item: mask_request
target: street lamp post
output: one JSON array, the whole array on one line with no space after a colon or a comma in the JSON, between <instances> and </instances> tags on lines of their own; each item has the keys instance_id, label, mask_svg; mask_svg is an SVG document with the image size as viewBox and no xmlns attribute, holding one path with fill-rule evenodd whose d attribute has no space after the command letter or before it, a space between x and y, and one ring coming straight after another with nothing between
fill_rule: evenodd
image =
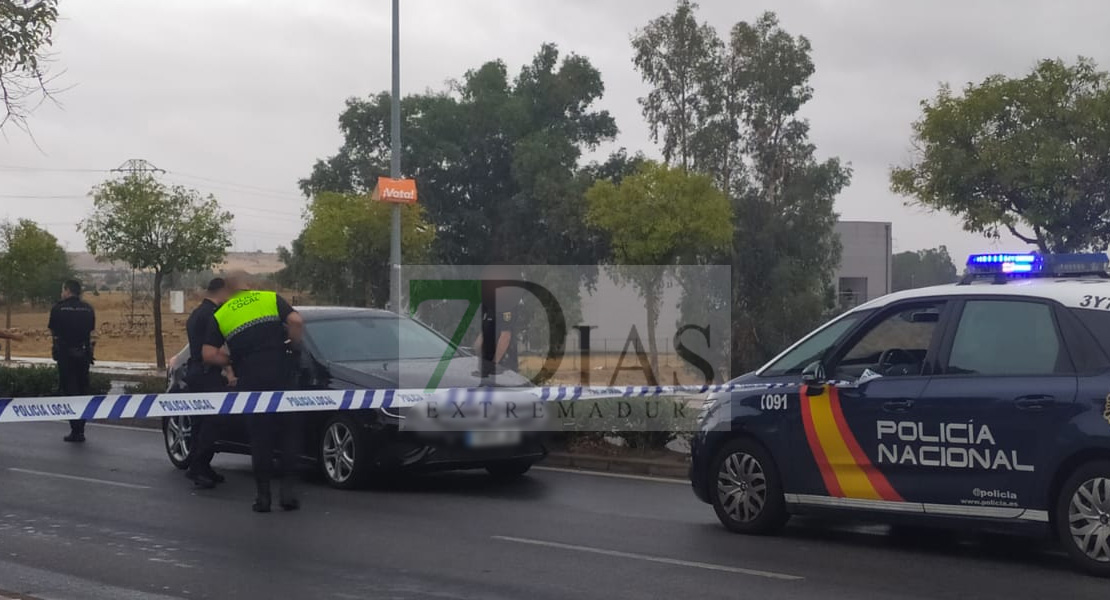
<instances>
[{"instance_id":1,"label":"street lamp post","mask_svg":"<svg viewBox=\"0 0 1110 600\"><path fill-rule=\"evenodd\" d=\"M391 179L401 179L401 119L400 96L400 27L399 8L400 0L392 0L392 118ZM391 294L390 305L397 314L402 313L401 302L401 208L399 203L392 206L391 263Z\"/></svg>"}]
</instances>

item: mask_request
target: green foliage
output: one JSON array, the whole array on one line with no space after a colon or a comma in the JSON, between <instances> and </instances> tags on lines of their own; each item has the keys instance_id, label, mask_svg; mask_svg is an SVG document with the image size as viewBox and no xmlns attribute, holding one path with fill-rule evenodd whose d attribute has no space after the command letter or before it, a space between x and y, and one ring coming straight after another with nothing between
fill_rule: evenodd
<instances>
[{"instance_id":1,"label":"green foliage","mask_svg":"<svg viewBox=\"0 0 1110 600\"><path fill-rule=\"evenodd\" d=\"M466 73L450 92L415 95L402 99L404 172L418 182L421 203L436 234L429 259L441 264L596 264L598 251L605 243L585 227L583 193L593 181L580 176L578 162L583 150L592 149L617 135L615 123L607 112L590 110L605 90L599 73L584 56L561 56L555 45L544 45L532 60L511 81L505 63L492 61ZM390 95L383 93L369 99L350 99L339 120L344 142L337 155L317 162L310 177L300 183L309 197L323 191L362 194L372 190L378 177L389 173L390 147Z\"/></svg>"},{"instance_id":2,"label":"green foliage","mask_svg":"<svg viewBox=\"0 0 1110 600\"><path fill-rule=\"evenodd\" d=\"M47 70L45 64L48 58L47 51L52 44L53 28L58 16L56 0L5 0L0 3L0 98L4 103L5 115L0 121L0 129L10 121L22 126L25 122L29 110L25 107L35 95L49 96Z\"/></svg>"},{"instance_id":3,"label":"green foliage","mask_svg":"<svg viewBox=\"0 0 1110 600\"><path fill-rule=\"evenodd\" d=\"M660 164L648 163L637 174L626 177L619 185L606 180L598 181L586 194L589 205L587 222L608 234L612 247L612 261L618 266L612 270L617 279L631 282L645 301L648 321L648 344L653 373L658 373L658 355L655 333L667 270L659 267L700 262L727 249L731 238L731 208L725 195L716 189L708 176L692 174ZM639 269L634 265L649 265Z\"/></svg>"},{"instance_id":4,"label":"green foliage","mask_svg":"<svg viewBox=\"0 0 1110 600\"><path fill-rule=\"evenodd\" d=\"M321 192L314 197L308 208L308 223L290 250L280 249L280 257L286 266L277 276L280 284L307 289L320 300L330 303L359 306L382 306L389 298L389 252L392 205L373 201L366 196ZM407 262L418 264L426 260L435 236L435 231L425 219L423 208L418 205L403 205L402 210L402 252Z\"/></svg>"},{"instance_id":5,"label":"green foliage","mask_svg":"<svg viewBox=\"0 0 1110 600\"><path fill-rule=\"evenodd\" d=\"M122 178L106 181L92 190L94 210L78 227L84 232L88 250L101 259L125 262L136 269L153 271L154 277L154 296L153 301L157 365L160 369L166 367L162 335L161 300L163 277L169 273L180 273L208 269L222 261L231 242L231 214L222 210L214 196L202 197L198 191L178 186L168 187L151 176L131 175Z\"/></svg>"},{"instance_id":6,"label":"green foliage","mask_svg":"<svg viewBox=\"0 0 1110 600\"><path fill-rule=\"evenodd\" d=\"M915 160L908 166L891 170L892 190L910 198L913 203L959 216L966 230L997 238L1004 229L1025 243L1034 244L1043 252L1071 252L1107 248L1110 237L1110 76L1086 58L1069 65L1059 60L1042 60L1028 76L1014 79L996 75L965 87L961 95L954 94L949 85L942 86L934 100L922 102L923 117L914 124Z\"/></svg>"},{"instance_id":7,"label":"green foliage","mask_svg":"<svg viewBox=\"0 0 1110 600\"><path fill-rule=\"evenodd\" d=\"M0 395L11 397L39 397L60 395L58 370L55 366L0 367ZM106 375L93 372L90 376L90 392L99 396L108 393L111 388L111 379Z\"/></svg>"},{"instance_id":8,"label":"green foliage","mask_svg":"<svg viewBox=\"0 0 1110 600\"><path fill-rule=\"evenodd\" d=\"M165 377L155 376L137 378L125 384L124 389L124 393L129 394L142 394L140 395L165 393L167 389L167 382Z\"/></svg>"},{"instance_id":9,"label":"green foliage","mask_svg":"<svg viewBox=\"0 0 1110 600\"><path fill-rule=\"evenodd\" d=\"M30 220L20 220L17 224L7 223L0 224L0 293L6 303L15 304L26 301L44 303L57 299L62 283L73 274L65 252L55 237Z\"/></svg>"},{"instance_id":10,"label":"green foliage","mask_svg":"<svg viewBox=\"0 0 1110 600\"><path fill-rule=\"evenodd\" d=\"M892 259L892 291L898 291L936 285L950 284L958 280L958 271L951 258L946 247L942 245L938 248L903 252L894 255Z\"/></svg>"},{"instance_id":11,"label":"green foliage","mask_svg":"<svg viewBox=\"0 0 1110 600\"><path fill-rule=\"evenodd\" d=\"M732 293L726 298L716 287L686 291L682 305L686 316L700 304L732 307L732 367L734 374L752 369L819 323L830 309L832 275L839 261L840 247L833 230L835 225L834 198L850 181L850 170L836 158L818 162L815 147L808 141L809 125L797 112L813 95L808 82L814 71L809 40L782 30L774 13L765 13L753 23L741 22L733 27L726 42L705 25L696 26L695 5L681 0L675 13L651 22L649 40L697 40L691 52L671 52L660 46L668 64L666 73L698 73L694 88L702 98L680 104L688 109L658 113L661 125L678 132L692 122L696 130L689 150L694 170L708 174L731 200L734 225L731 251L718 256L711 262L732 265ZM657 71L640 67L645 79L664 99L677 97L671 90L682 88L672 76L657 77ZM638 53L650 45L636 38L634 48Z\"/></svg>"}]
</instances>

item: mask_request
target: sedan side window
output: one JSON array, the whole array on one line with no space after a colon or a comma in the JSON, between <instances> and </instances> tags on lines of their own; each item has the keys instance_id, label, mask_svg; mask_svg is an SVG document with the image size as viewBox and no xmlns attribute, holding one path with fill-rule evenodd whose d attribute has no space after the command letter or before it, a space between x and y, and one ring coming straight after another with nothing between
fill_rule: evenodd
<instances>
[{"instance_id":1,"label":"sedan side window","mask_svg":"<svg viewBox=\"0 0 1110 600\"><path fill-rule=\"evenodd\" d=\"M1064 351L1050 306L1041 303L1003 300L972 300L964 305L945 373L996 376L1025 376L1048 375L1072 372L1070 361Z\"/></svg>"},{"instance_id":2,"label":"sedan side window","mask_svg":"<svg viewBox=\"0 0 1110 600\"><path fill-rule=\"evenodd\" d=\"M848 348L840 353L842 357L837 363L834 370L837 378L855 380L868 370L883 376L903 376L920 375L923 371L925 359L937 329L942 302L913 305L900 309L881 319Z\"/></svg>"}]
</instances>

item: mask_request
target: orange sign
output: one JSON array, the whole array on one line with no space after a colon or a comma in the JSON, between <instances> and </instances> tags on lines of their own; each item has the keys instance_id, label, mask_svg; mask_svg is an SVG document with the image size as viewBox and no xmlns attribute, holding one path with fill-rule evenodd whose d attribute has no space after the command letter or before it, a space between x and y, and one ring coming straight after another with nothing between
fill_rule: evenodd
<instances>
[{"instance_id":1,"label":"orange sign","mask_svg":"<svg viewBox=\"0 0 1110 600\"><path fill-rule=\"evenodd\" d=\"M417 202L417 197L416 182L411 179L393 179L386 177L380 177L378 183L374 196L377 200L383 202L413 204Z\"/></svg>"}]
</instances>

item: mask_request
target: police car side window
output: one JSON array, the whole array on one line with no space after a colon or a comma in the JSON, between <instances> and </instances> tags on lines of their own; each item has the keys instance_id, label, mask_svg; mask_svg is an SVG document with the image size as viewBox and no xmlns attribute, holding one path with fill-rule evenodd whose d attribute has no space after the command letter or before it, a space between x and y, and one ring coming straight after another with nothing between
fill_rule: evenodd
<instances>
[{"instance_id":1,"label":"police car side window","mask_svg":"<svg viewBox=\"0 0 1110 600\"><path fill-rule=\"evenodd\" d=\"M928 303L904 307L888 315L872 327L849 348L842 352L842 357L837 363L835 371L838 377L848 379L859 378L867 370L886 376L908 376L921 374L926 356L938 324L941 303Z\"/></svg>"},{"instance_id":2,"label":"police car side window","mask_svg":"<svg viewBox=\"0 0 1110 600\"><path fill-rule=\"evenodd\" d=\"M1070 370L1050 307L1042 303L999 300L971 300L965 304L954 338L946 372L952 374L995 376L1028 376L1056 374Z\"/></svg>"}]
</instances>

